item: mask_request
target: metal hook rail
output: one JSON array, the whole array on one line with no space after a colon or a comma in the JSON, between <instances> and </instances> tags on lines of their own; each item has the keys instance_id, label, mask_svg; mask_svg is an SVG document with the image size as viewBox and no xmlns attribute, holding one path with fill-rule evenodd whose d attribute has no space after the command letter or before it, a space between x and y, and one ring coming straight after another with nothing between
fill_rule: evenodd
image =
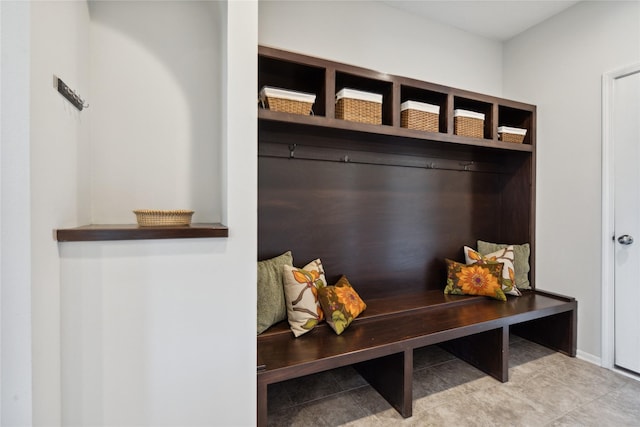
<instances>
[{"instance_id":1,"label":"metal hook rail","mask_svg":"<svg viewBox=\"0 0 640 427\"><path fill-rule=\"evenodd\" d=\"M417 168L426 169L465 172L494 173L503 174L508 172L501 164L480 161L447 159L406 155L388 155L382 156L378 154L359 151L311 147L298 143L287 144L269 143L261 143L258 152L258 157L287 158L293 160L335 162L339 163Z\"/></svg>"},{"instance_id":2,"label":"metal hook rail","mask_svg":"<svg viewBox=\"0 0 640 427\"><path fill-rule=\"evenodd\" d=\"M56 87L59 93L63 96L70 102L80 111L84 109L89 107L88 103L58 77L54 76L56 80Z\"/></svg>"}]
</instances>

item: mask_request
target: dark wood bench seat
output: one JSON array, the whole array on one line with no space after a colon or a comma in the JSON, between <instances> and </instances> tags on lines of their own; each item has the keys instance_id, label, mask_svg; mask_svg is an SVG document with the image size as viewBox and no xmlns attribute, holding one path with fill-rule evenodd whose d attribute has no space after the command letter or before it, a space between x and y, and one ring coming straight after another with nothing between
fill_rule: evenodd
<instances>
[{"instance_id":1,"label":"dark wood bench seat","mask_svg":"<svg viewBox=\"0 0 640 427\"><path fill-rule=\"evenodd\" d=\"M340 337L324 323L299 338L294 338L285 321L275 325L257 337L258 393L258 425L267 425L267 385L351 364L404 418L412 415L413 349L437 344L504 383L508 380L509 333L512 332L573 357L576 352L576 322L577 304L574 299L537 290L525 292L522 297L509 297L506 303L482 297L444 295L441 290L430 290L415 294L390 296L366 300L367 308Z\"/></svg>"}]
</instances>

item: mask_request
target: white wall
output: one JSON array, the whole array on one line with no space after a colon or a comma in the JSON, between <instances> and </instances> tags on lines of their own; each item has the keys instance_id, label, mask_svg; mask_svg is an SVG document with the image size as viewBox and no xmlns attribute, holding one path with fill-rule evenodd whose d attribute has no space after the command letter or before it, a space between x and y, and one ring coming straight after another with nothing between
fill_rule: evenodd
<instances>
[{"instance_id":1,"label":"white wall","mask_svg":"<svg viewBox=\"0 0 640 427\"><path fill-rule=\"evenodd\" d=\"M134 209L195 209L193 222L219 222L221 217L220 194L221 183L220 160L222 105L219 85L221 64L221 27L216 22L215 3L204 1L178 2L174 1L128 2L90 2L91 26L91 73L92 219L94 223L135 223Z\"/></svg>"},{"instance_id":2,"label":"white wall","mask_svg":"<svg viewBox=\"0 0 640 427\"><path fill-rule=\"evenodd\" d=\"M0 426L32 425L32 359L31 336L32 327L31 314L31 289L30 285L31 271L30 213L29 110L29 74L30 4L25 2L0 2L0 163L0 375Z\"/></svg>"},{"instance_id":3,"label":"white wall","mask_svg":"<svg viewBox=\"0 0 640 427\"><path fill-rule=\"evenodd\" d=\"M506 43L504 53L504 95L538 105L537 147L537 225L536 280L539 288L575 296L578 301L578 348L584 357L597 360L601 353L601 79L602 73L640 61L640 2L592 2L582 2Z\"/></svg>"},{"instance_id":4,"label":"white wall","mask_svg":"<svg viewBox=\"0 0 640 427\"><path fill-rule=\"evenodd\" d=\"M220 219L229 226L229 239L61 243L62 415L63 425L253 425L255 421L255 312L257 197L257 114L254 106L257 80L257 3L253 2L114 2L91 5L91 128L93 192L93 220L133 222L130 212L134 204L155 203L173 207L180 202L192 202L205 220ZM160 172L166 173L171 179L158 178ZM119 94L118 83L122 83L124 94Z\"/></svg>"},{"instance_id":5,"label":"white wall","mask_svg":"<svg viewBox=\"0 0 640 427\"><path fill-rule=\"evenodd\" d=\"M259 43L263 45L306 54L392 74L498 96L502 93L502 43L481 38L446 25L420 18L381 3L369 1L264 1L259 1Z\"/></svg>"},{"instance_id":6,"label":"white wall","mask_svg":"<svg viewBox=\"0 0 640 427\"><path fill-rule=\"evenodd\" d=\"M53 75L57 75L81 95L89 98L89 45L88 41L89 19L86 2L31 2L31 71L30 76L31 106L30 110L31 230L31 262L33 374L34 425L57 425L61 419L61 388L60 298L61 286L58 247L53 237L53 230L58 227L86 223L89 219L89 188L84 166L88 159L86 155L89 145L88 131L90 111L79 112L53 88Z\"/></svg>"},{"instance_id":7,"label":"white wall","mask_svg":"<svg viewBox=\"0 0 640 427\"><path fill-rule=\"evenodd\" d=\"M23 330L33 322L33 424L118 424L252 425L255 417L255 303L255 279L256 227L256 128L255 91L257 42L378 70L538 104L538 287L574 295L579 298L579 349L588 354L599 355L600 174L599 94L601 72L639 60L638 3L582 3L505 44L503 95L502 46L435 23L423 21L384 5L368 2L363 16L360 2L260 2L259 11L255 2L213 2L209 11L193 16L191 12L202 5L161 6L151 13L166 26L159 43L152 19L147 30L134 29L129 18L102 9L90 29L84 2L33 2L31 18L19 22L32 37L31 162L18 159L23 171L6 168L6 66L2 67L2 341L3 425L15 395L7 392L6 322L7 242L14 242L5 225L6 201L18 196L27 181L11 182L31 170L32 222L21 235L32 233L33 270L18 274L33 275L32 320L23 320ZM60 245L60 260L50 230L94 220L122 221L134 203L169 204L199 201L195 209L212 220L219 216L230 228L230 238L192 241L71 243ZM199 33L215 37L215 46L200 47L180 58L215 73L211 81L169 61L177 46L161 46L175 30L177 39L190 43L191 22ZM51 88L52 73L59 74L93 105L85 112L77 113ZM135 59L132 69L95 69L103 57L87 50L94 37L107 57ZM116 102L117 87L105 94L108 73L132 84L125 91L143 95L141 102ZM206 79L204 92L220 96L214 104L182 78ZM138 150L156 137L165 151L147 158ZM9 412L28 420L29 390L20 389L23 407ZM137 175L139 169L157 177L160 163L177 184ZM5 51L6 5L2 6L2 55ZM106 134L87 133L88 117ZM172 8L182 20L168 20L161 7ZM119 4L139 17L142 5ZM141 83L137 67L148 71L151 79ZM215 55L212 61L195 58L197 51ZM30 314L27 306L11 320ZM204 28L205 17L212 18L213 28ZM135 134L133 139L109 123ZM92 195L86 178L94 176ZM121 160L108 156L117 148ZM159 127L167 133L147 135ZM183 157L183 148L190 148L191 157ZM565 159L579 159L579 165L566 163ZM210 124L199 113L212 114ZM21 277L22 286L29 287L28 277ZM29 251L29 242L16 247ZM375 22L365 26L362 16ZM198 180L213 179L202 187Z\"/></svg>"}]
</instances>

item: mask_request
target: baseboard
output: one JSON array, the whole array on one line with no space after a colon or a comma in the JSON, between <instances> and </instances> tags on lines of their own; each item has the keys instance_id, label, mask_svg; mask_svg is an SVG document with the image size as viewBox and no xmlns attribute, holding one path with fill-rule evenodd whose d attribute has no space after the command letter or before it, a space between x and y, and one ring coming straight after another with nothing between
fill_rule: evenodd
<instances>
[{"instance_id":1,"label":"baseboard","mask_svg":"<svg viewBox=\"0 0 640 427\"><path fill-rule=\"evenodd\" d=\"M612 371L640 382L640 374L636 374L632 372L617 368L617 367L608 368L602 365L602 361L600 357L584 352L578 349L576 357L580 359L606 369L610 369Z\"/></svg>"},{"instance_id":2,"label":"baseboard","mask_svg":"<svg viewBox=\"0 0 640 427\"><path fill-rule=\"evenodd\" d=\"M635 380L638 381L640 381L640 374L637 374L632 372L617 368L613 368L612 370L622 375Z\"/></svg>"},{"instance_id":3,"label":"baseboard","mask_svg":"<svg viewBox=\"0 0 640 427\"><path fill-rule=\"evenodd\" d=\"M580 350L577 350L577 352L576 357L580 359L591 363L598 366L602 366L602 361L600 357L591 354Z\"/></svg>"}]
</instances>

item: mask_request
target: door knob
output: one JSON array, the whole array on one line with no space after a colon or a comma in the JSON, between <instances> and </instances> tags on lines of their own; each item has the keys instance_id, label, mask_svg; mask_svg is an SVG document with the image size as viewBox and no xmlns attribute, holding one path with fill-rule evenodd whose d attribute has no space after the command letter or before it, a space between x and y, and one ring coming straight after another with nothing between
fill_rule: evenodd
<instances>
[{"instance_id":1,"label":"door knob","mask_svg":"<svg viewBox=\"0 0 640 427\"><path fill-rule=\"evenodd\" d=\"M626 235L619 236L618 238L618 242L623 245L631 245L634 241L633 237L625 234Z\"/></svg>"}]
</instances>

